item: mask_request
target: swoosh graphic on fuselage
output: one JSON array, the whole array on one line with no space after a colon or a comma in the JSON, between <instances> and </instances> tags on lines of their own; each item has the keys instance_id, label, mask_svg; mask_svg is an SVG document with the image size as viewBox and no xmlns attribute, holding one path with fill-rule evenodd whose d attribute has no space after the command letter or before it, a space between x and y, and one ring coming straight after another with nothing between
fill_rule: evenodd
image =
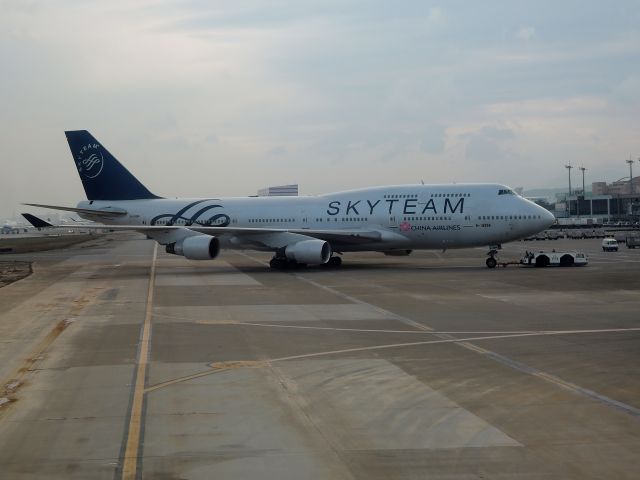
<instances>
[{"instance_id":1,"label":"swoosh graphic on fuselage","mask_svg":"<svg viewBox=\"0 0 640 480\"><path fill-rule=\"evenodd\" d=\"M223 208L223 206L218 204L208 205L200 209L191 216L183 216L188 210L195 206L209 201L213 201L213 199L202 199L187 205L174 214L167 213L158 215L150 220L150 225L156 225L157 221L162 219L169 218L167 225L174 225L179 220L184 220L187 226L195 224L206 226L214 224L222 227L230 225L230 217L223 213L219 213L212 216L208 219L200 222L199 217L209 210L216 208ZM222 223L218 221L222 219Z\"/></svg>"}]
</instances>

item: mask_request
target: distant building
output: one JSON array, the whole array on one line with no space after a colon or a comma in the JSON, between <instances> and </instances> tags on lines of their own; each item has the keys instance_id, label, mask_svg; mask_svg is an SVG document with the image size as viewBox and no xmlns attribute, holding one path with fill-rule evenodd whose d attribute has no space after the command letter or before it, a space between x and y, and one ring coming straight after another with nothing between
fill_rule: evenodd
<instances>
[{"instance_id":1,"label":"distant building","mask_svg":"<svg viewBox=\"0 0 640 480\"><path fill-rule=\"evenodd\" d=\"M292 185L273 186L260 189L257 193L258 196L298 196L298 184L290 184Z\"/></svg>"},{"instance_id":2,"label":"distant building","mask_svg":"<svg viewBox=\"0 0 640 480\"><path fill-rule=\"evenodd\" d=\"M606 182L592 182L592 191L593 195L619 195L640 194L640 176L637 176L632 179L632 191L630 192L629 179L624 179L616 181L610 184L606 184Z\"/></svg>"},{"instance_id":3,"label":"distant building","mask_svg":"<svg viewBox=\"0 0 640 480\"><path fill-rule=\"evenodd\" d=\"M556 195L555 214L558 218L591 218L598 221L621 220L637 220L640 215L640 176L633 177L631 185L628 179L622 179L608 184L602 181L593 182L591 192L585 195L581 190L574 190L572 195L562 194Z\"/></svg>"},{"instance_id":4,"label":"distant building","mask_svg":"<svg viewBox=\"0 0 640 480\"><path fill-rule=\"evenodd\" d=\"M575 195L567 196L567 203L556 203L556 211L564 209L566 214L562 215L559 211L557 216L582 217L591 217L600 220L628 220L632 219L640 214L640 196L637 195L620 194L616 195L593 195L589 196Z\"/></svg>"},{"instance_id":5,"label":"distant building","mask_svg":"<svg viewBox=\"0 0 640 480\"><path fill-rule=\"evenodd\" d=\"M608 190L607 183L605 182L593 182L592 185L592 193L594 196L599 195L606 195Z\"/></svg>"}]
</instances>

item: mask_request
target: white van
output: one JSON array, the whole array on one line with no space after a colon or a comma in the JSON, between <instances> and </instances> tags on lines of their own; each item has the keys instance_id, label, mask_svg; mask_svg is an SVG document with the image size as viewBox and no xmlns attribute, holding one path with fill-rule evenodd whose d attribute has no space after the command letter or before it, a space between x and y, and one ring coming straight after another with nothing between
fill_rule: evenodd
<instances>
[{"instance_id":1,"label":"white van","mask_svg":"<svg viewBox=\"0 0 640 480\"><path fill-rule=\"evenodd\" d=\"M616 239L612 238L608 237L610 238L604 238L602 241L602 247L603 251L618 251L618 243Z\"/></svg>"}]
</instances>

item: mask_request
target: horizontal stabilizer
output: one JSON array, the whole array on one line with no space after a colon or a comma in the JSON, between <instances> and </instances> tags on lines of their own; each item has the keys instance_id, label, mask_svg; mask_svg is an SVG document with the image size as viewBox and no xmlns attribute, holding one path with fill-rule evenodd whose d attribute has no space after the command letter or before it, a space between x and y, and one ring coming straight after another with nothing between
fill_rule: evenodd
<instances>
[{"instance_id":1,"label":"horizontal stabilizer","mask_svg":"<svg viewBox=\"0 0 640 480\"><path fill-rule=\"evenodd\" d=\"M36 228L42 228L53 227L53 225L40 218L28 213L22 213L22 216L32 225Z\"/></svg>"}]
</instances>

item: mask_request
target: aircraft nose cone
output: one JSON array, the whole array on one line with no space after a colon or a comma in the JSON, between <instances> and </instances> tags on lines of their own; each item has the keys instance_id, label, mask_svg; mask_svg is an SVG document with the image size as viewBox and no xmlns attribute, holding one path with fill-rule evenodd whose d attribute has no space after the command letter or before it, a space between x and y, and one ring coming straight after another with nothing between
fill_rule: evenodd
<instances>
[{"instance_id":1,"label":"aircraft nose cone","mask_svg":"<svg viewBox=\"0 0 640 480\"><path fill-rule=\"evenodd\" d=\"M551 212L545 209L541 209L545 212L543 212L542 217L545 223L545 228L547 228L554 224L556 220L555 215Z\"/></svg>"}]
</instances>

